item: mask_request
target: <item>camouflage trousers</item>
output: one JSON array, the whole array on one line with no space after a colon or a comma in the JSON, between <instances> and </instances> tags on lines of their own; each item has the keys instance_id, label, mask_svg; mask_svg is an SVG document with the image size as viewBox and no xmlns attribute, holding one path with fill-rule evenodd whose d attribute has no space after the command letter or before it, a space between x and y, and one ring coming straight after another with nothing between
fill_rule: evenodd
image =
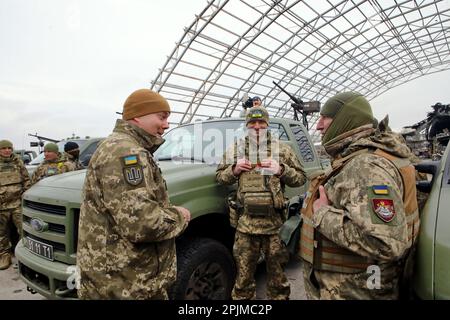
<instances>
[{"instance_id":1,"label":"camouflage trousers","mask_svg":"<svg viewBox=\"0 0 450 320\"><path fill-rule=\"evenodd\" d=\"M22 224L21 207L14 208L5 210L0 210L0 255L10 251L12 246L11 241L11 237L16 231L20 238ZM15 230L13 229L15 225Z\"/></svg>"},{"instance_id":2,"label":"camouflage trousers","mask_svg":"<svg viewBox=\"0 0 450 320\"><path fill-rule=\"evenodd\" d=\"M251 299L256 299L256 284L254 276L256 269L258 260L262 252L265 256L267 275L267 299L274 300L288 300L290 293L290 286L284 271L285 265L288 261L289 256L287 251L277 234L271 235L261 235L247 234L236 231L233 253L237 268L237 275L235 284L232 293L232 299L236 300Z\"/></svg>"},{"instance_id":3,"label":"camouflage trousers","mask_svg":"<svg viewBox=\"0 0 450 320\"><path fill-rule=\"evenodd\" d=\"M395 300L399 299L399 269L397 265L392 266L380 265L370 266L367 271L353 274L325 271L314 270L311 264L303 261L303 270L305 289L308 300Z\"/></svg>"}]
</instances>

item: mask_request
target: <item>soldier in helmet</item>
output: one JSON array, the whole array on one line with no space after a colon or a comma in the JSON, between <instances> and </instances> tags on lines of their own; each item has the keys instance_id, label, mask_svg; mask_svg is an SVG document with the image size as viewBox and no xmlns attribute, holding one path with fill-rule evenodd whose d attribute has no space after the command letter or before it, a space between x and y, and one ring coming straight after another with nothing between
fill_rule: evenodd
<instances>
[{"instance_id":1,"label":"soldier in helmet","mask_svg":"<svg viewBox=\"0 0 450 320\"><path fill-rule=\"evenodd\" d=\"M399 295L399 283L403 263L414 243L419 230L419 221L415 182L415 170L410 161L411 153L403 139L389 129L387 117L378 124L373 116L370 104L361 94L353 92L343 92L332 97L323 106L317 128L322 133L322 144L327 152L333 159L330 171L317 176L311 183L302 211L303 223L301 230L300 255L304 260L305 289L309 299L397 299Z\"/></svg>"},{"instance_id":2,"label":"soldier in helmet","mask_svg":"<svg viewBox=\"0 0 450 320\"><path fill-rule=\"evenodd\" d=\"M11 142L7 140L1 140L0 143L0 270L7 269L11 263L11 243L9 235L12 230L8 230L11 222L14 224L19 234L21 233L21 227L22 223L20 206L22 194L30 187L30 179L27 171L21 159L13 153L13 146Z\"/></svg>"},{"instance_id":3,"label":"soldier in helmet","mask_svg":"<svg viewBox=\"0 0 450 320\"><path fill-rule=\"evenodd\" d=\"M236 201L238 205L234 208L230 206L230 222L236 229L235 241L233 249L233 253L237 266L237 278L232 293L232 299L255 299L256 295L254 274L261 251L263 252L266 262L268 280L267 285L267 299L288 299L290 294L290 286L284 271L284 267L288 260L288 253L281 241L278 234L281 226L286 218L284 190L285 185L296 187L304 184L306 180L304 172L293 150L287 145L283 144L270 134L267 129L269 122L269 115L265 108L259 106L250 108L246 116L247 136L237 142L227 150L216 171L216 180L221 184L231 185L237 182L238 186Z\"/></svg>"},{"instance_id":4,"label":"soldier in helmet","mask_svg":"<svg viewBox=\"0 0 450 320\"><path fill-rule=\"evenodd\" d=\"M65 155L59 152L58 146L54 143L47 143L44 147L44 152L45 160L38 167L33 174L31 178L31 184L33 185L43 178L75 170L75 165L70 161L69 161Z\"/></svg>"},{"instance_id":5,"label":"soldier in helmet","mask_svg":"<svg viewBox=\"0 0 450 320\"><path fill-rule=\"evenodd\" d=\"M170 110L167 100L156 92L146 89L141 89L132 93L123 104L123 119L118 120L112 134L101 143L90 161L84 186L79 226L77 261L81 276L78 297L84 299L168 299L168 288L174 283L177 273L175 238L185 230L190 219L190 212L185 208L174 206L170 203L165 181L152 154L165 142L162 136L165 130L169 128L168 121Z\"/></svg>"},{"instance_id":6,"label":"soldier in helmet","mask_svg":"<svg viewBox=\"0 0 450 320\"><path fill-rule=\"evenodd\" d=\"M79 160L79 152L80 154L79 146L76 142L70 141L68 141L64 146L64 154L67 158L70 161L74 164L75 168L75 170L79 170L84 169Z\"/></svg>"}]
</instances>

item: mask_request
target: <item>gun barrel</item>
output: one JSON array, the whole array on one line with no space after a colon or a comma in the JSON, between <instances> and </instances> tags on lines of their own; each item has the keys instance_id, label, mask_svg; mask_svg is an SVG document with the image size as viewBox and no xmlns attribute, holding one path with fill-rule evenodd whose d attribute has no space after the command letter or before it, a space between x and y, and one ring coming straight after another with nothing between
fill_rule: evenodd
<instances>
[{"instance_id":1,"label":"gun barrel","mask_svg":"<svg viewBox=\"0 0 450 320\"><path fill-rule=\"evenodd\" d=\"M292 100L297 104L301 105L302 103L302 101L298 99L294 96L292 95L283 88L278 84L274 81L272 81L274 85L278 87L281 91L287 94L290 98Z\"/></svg>"}]
</instances>

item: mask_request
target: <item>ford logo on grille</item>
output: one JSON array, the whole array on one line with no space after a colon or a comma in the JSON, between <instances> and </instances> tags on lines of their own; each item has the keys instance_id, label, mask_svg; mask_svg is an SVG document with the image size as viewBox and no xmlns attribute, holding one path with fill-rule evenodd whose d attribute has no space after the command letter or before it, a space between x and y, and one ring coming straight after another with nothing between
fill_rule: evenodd
<instances>
[{"instance_id":1,"label":"ford logo on grille","mask_svg":"<svg viewBox=\"0 0 450 320\"><path fill-rule=\"evenodd\" d=\"M30 222L32 229L38 232L42 232L47 230L48 228L48 224L41 220L42 219L32 218Z\"/></svg>"}]
</instances>

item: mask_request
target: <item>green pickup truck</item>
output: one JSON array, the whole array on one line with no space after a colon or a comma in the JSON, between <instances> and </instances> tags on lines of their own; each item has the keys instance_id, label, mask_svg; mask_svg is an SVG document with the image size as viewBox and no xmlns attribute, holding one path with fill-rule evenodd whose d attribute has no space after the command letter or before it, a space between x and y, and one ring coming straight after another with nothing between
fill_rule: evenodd
<instances>
[{"instance_id":1,"label":"green pickup truck","mask_svg":"<svg viewBox=\"0 0 450 320\"><path fill-rule=\"evenodd\" d=\"M413 283L413 292L416 298L428 300L435 299L450 300L450 234L449 230L450 222L450 148L448 145L444 154L440 161L432 161L422 163L416 167L418 171L432 175L433 179L430 181L423 181L418 183L418 189L425 192L429 192L429 196L421 212L421 226L417 250L416 261Z\"/></svg>"},{"instance_id":2,"label":"green pickup truck","mask_svg":"<svg viewBox=\"0 0 450 320\"><path fill-rule=\"evenodd\" d=\"M245 131L243 118L223 118L203 121L180 126L168 132L165 136L166 141L155 154L167 183L171 204L187 207L191 212L192 219L187 229L177 242L178 275L177 280L171 291L171 297L177 299L228 299L234 282L235 268L231 252L235 232L229 225L228 211L225 200L234 187L218 185L215 180L215 171L224 151L223 146L229 145ZM19 263L20 276L31 292L37 292L48 298L76 298L76 259L78 230L81 196L86 170L81 170L43 179L25 193L23 199L23 237L14 251ZM320 169L321 164L307 131L300 121L273 118L269 128L278 134L279 139L292 147L307 173ZM305 192L305 186L298 188L286 188L286 195L290 198ZM202 152L198 153L198 144L200 140Z\"/></svg>"}]
</instances>

